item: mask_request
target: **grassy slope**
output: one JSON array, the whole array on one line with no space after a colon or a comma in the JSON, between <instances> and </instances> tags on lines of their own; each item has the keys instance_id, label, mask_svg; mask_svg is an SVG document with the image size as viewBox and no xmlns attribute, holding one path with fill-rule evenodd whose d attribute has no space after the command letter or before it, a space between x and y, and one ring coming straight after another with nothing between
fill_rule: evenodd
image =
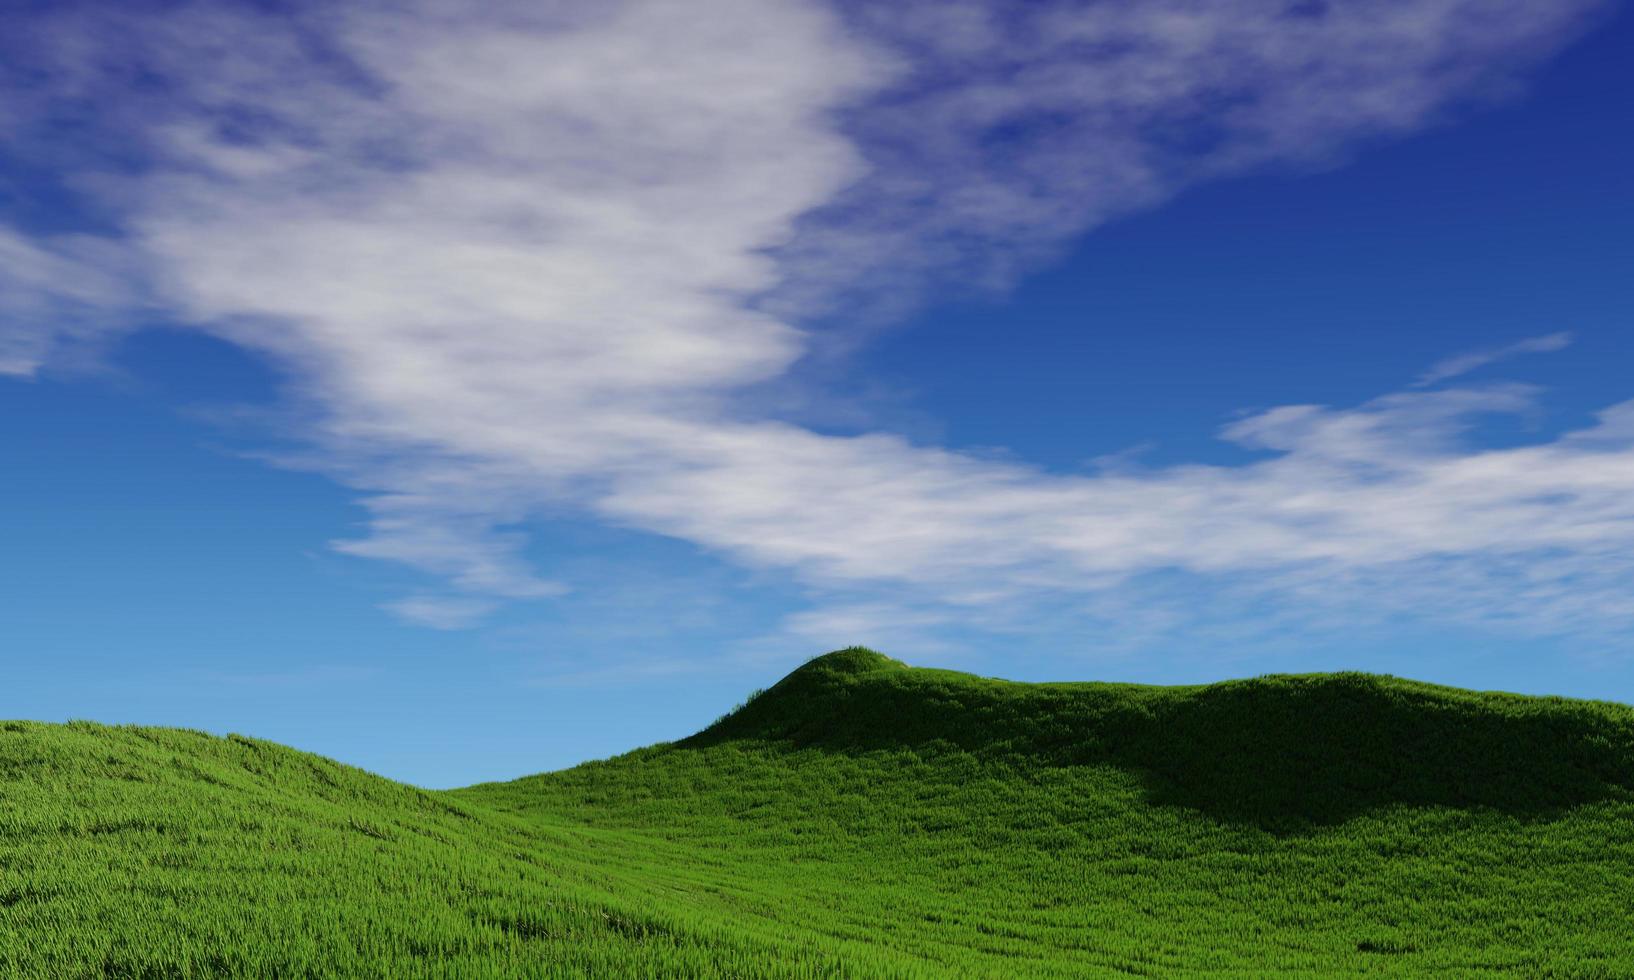
<instances>
[{"instance_id":1,"label":"grassy slope","mask_svg":"<svg viewBox=\"0 0 1634 980\"><path fill-rule=\"evenodd\" d=\"M0 976L210 975L595 976L1054 975L1272 971L1629 976L1634 969L1634 710L1616 705L1474 693L1363 675L1277 677L1187 689L1097 684L1024 685L902 666L869 651L845 651L816 660L700 735L570 770L447 793L426 793L269 743L167 730L9 723L0 727Z\"/></svg>"}]
</instances>

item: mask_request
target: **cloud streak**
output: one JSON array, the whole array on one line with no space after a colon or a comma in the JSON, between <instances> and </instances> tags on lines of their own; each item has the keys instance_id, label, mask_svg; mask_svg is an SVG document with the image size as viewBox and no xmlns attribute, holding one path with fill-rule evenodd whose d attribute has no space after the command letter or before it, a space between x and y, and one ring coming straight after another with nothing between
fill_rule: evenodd
<instances>
[{"instance_id":1,"label":"cloud streak","mask_svg":"<svg viewBox=\"0 0 1634 980\"><path fill-rule=\"evenodd\" d=\"M14 57L1 110L20 135L17 153L47 163L117 233L0 231L6 291L0 369L20 374L121 327L140 306L260 352L287 367L306 450L285 462L320 469L364 494L369 526L341 551L406 564L447 584L393 605L407 619L447 629L474 623L497 602L564 594L520 557L528 519L572 513L684 539L748 565L791 572L816 590L898 589L926 624L1043 595L1100 596L1154 572L1257 577L1295 598L1365 578L1381 600L1466 576L1477 606L1537 596L1540 622L1625 619L1617 591L1634 533L1634 459L1626 406L1610 410L1599 427L1536 446L1480 452L1458 441L1474 417L1531 408L1536 394L1514 386L1397 394L1357 407L1286 406L1236 422L1224 436L1267 457L1251 465L1063 476L915 444L889 433L831 436L755 414L743 393L780 382L801 359L849 340L843 320L877 324L936 282L1000 287L1086 229L1204 181L1262 166L1319 164L1364 141L1429 125L1462 103L1491 97L1572 35L1599 4L1440 0L1375 4L1185 3L819 5L781 0L462 6L429 0L411 5L357 3L276 14L207 3L140 17L78 6L32 21ZM850 617L814 615L790 624L797 633L880 620L879 606L849 602ZM76 157L62 149L64 126L83 134Z\"/></svg>"},{"instance_id":2,"label":"cloud streak","mask_svg":"<svg viewBox=\"0 0 1634 980\"><path fill-rule=\"evenodd\" d=\"M1494 363L1518 356L1534 353L1549 353L1564 349L1573 341L1570 332L1557 332L1524 339L1510 344L1465 353L1448 358L1435 364L1414 382L1414 387L1427 387L1471 372Z\"/></svg>"}]
</instances>

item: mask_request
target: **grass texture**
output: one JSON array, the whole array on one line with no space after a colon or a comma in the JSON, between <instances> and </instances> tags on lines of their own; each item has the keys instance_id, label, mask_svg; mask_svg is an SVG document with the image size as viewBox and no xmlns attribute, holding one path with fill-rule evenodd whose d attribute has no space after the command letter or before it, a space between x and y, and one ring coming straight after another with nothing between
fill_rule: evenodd
<instances>
[{"instance_id":1,"label":"grass texture","mask_svg":"<svg viewBox=\"0 0 1634 980\"><path fill-rule=\"evenodd\" d=\"M447 792L426 792L272 743L187 730L0 722L0 977L1039 977L1232 975L1634 977L1634 710L1615 704L1479 693L1361 674L1275 676L1198 687L1015 683L905 665L856 648L817 658L700 734L568 770Z\"/></svg>"}]
</instances>

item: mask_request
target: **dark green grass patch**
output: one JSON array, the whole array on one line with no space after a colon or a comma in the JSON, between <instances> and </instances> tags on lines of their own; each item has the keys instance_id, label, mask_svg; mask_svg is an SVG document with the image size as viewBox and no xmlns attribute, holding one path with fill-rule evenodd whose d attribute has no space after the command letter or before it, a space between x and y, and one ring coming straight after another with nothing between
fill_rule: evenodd
<instances>
[{"instance_id":1,"label":"dark green grass patch","mask_svg":"<svg viewBox=\"0 0 1634 980\"><path fill-rule=\"evenodd\" d=\"M1359 674L1274 677L1185 689L1099 684L1019 684L904 666L864 649L820 657L695 737L564 771L446 793L427 793L270 743L173 730L9 723L0 726L0 976L812 977L849 976L1499 975L1634 976L1634 711L1617 705L1475 693Z\"/></svg>"}]
</instances>

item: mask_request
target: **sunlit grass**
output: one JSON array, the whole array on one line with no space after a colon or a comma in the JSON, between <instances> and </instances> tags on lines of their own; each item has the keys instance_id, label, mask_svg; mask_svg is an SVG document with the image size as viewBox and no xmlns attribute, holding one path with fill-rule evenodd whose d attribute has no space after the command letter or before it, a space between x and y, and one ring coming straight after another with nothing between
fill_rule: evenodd
<instances>
[{"instance_id":1,"label":"sunlit grass","mask_svg":"<svg viewBox=\"0 0 1634 980\"><path fill-rule=\"evenodd\" d=\"M1634 974L1634 711L1617 705L1481 694L1362 675L1278 677L1188 689L1092 684L1024 685L906 667L864 650L821 657L697 737L556 773L444 793L423 792L271 743L183 731L13 722L0 726L0 976L1063 976L1221 972L1497 974L1616 977Z\"/></svg>"}]
</instances>

